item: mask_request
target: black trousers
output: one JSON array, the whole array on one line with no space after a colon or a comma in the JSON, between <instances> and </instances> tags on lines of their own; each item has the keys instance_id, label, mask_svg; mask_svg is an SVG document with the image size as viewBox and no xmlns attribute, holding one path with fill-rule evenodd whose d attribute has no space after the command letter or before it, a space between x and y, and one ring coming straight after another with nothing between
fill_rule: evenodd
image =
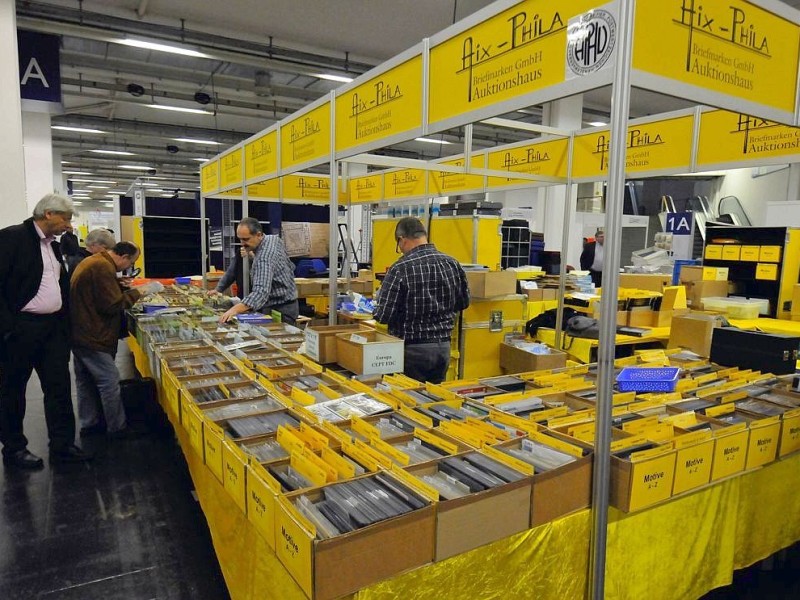
<instances>
[{"instance_id":1,"label":"black trousers","mask_svg":"<svg viewBox=\"0 0 800 600\"><path fill-rule=\"evenodd\" d=\"M450 341L436 341L432 342L406 344L404 348L404 374L421 382L441 383L445 379L450 359Z\"/></svg>"},{"instance_id":2,"label":"black trousers","mask_svg":"<svg viewBox=\"0 0 800 600\"><path fill-rule=\"evenodd\" d=\"M18 316L14 332L0 350L0 441L3 446L2 452L7 455L26 448L28 441L23 432L23 422L26 410L26 387L34 368L40 380L44 398L45 416L51 450L61 450L75 443L75 422L71 396L71 386L69 368L70 350L66 319L57 315L30 315L23 313Z\"/></svg>"},{"instance_id":3,"label":"black trousers","mask_svg":"<svg viewBox=\"0 0 800 600\"><path fill-rule=\"evenodd\" d=\"M273 310L282 314L282 322L292 325L295 324L299 315L299 304L298 300L294 300L287 303L262 307L258 312L269 316Z\"/></svg>"}]
</instances>

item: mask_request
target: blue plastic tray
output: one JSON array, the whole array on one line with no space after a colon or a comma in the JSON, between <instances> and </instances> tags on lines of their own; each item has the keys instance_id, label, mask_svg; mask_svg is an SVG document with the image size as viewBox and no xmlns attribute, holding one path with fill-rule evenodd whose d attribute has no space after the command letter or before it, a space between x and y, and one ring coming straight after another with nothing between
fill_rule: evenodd
<instances>
[{"instance_id":1,"label":"blue plastic tray","mask_svg":"<svg viewBox=\"0 0 800 600\"><path fill-rule=\"evenodd\" d=\"M191 277L175 277L175 280L176 284L183 285L187 285L191 284Z\"/></svg>"},{"instance_id":2,"label":"blue plastic tray","mask_svg":"<svg viewBox=\"0 0 800 600\"><path fill-rule=\"evenodd\" d=\"M674 391L677 383L680 370L678 367L624 367L616 379L620 391L625 392L631 391L638 392L669 392Z\"/></svg>"}]
</instances>

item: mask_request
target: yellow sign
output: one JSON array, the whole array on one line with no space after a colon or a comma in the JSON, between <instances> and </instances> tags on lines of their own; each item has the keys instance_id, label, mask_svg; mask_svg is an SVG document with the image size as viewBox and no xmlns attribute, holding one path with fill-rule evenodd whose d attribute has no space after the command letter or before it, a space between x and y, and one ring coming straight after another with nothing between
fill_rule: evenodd
<instances>
[{"instance_id":1,"label":"yellow sign","mask_svg":"<svg viewBox=\"0 0 800 600\"><path fill-rule=\"evenodd\" d=\"M201 180L201 188L203 194L216 191L219 187L219 164L217 160L202 167Z\"/></svg>"},{"instance_id":2,"label":"yellow sign","mask_svg":"<svg viewBox=\"0 0 800 600\"><path fill-rule=\"evenodd\" d=\"M268 175L277 172L277 131L274 130L245 145L245 174L247 179Z\"/></svg>"},{"instance_id":3,"label":"yellow sign","mask_svg":"<svg viewBox=\"0 0 800 600\"><path fill-rule=\"evenodd\" d=\"M641 172L667 170L684 173L690 169L692 144L693 116L687 116L629 126L626 143L626 174L632 174ZM608 170L610 132L605 130L581 135L575 137L573 154L573 178L591 178L604 176Z\"/></svg>"},{"instance_id":4,"label":"yellow sign","mask_svg":"<svg viewBox=\"0 0 800 600\"><path fill-rule=\"evenodd\" d=\"M485 180L483 176L479 175L470 175L463 173L457 173L441 171L430 171L428 174L428 193L432 196L445 196L477 190L483 191L485 186ZM471 164L474 168L485 168L485 155L476 155L472 157ZM464 158L462 158L442 162L442 164L463 168L465 163Z\"/></svg>"},{"instance_id":5,"label":"yellow sign","mask_svg":"<svg viewBox=\"0 0 800 600\"><path fill-rule=\"evenodd\" d=\"M280 187L278 179L273 179L261 183L249 185L247 188L249 198L253 198L280 199Z\"/></svg>"},{"instance_id":6,"label":"yellow sign","mask_svg":"<svg viewBox=\"0 0 800 600\"><path fill-rule=\"evenodd\" d=\"M634 38L633 67L646 72L783 111L794 112L800 39L800 30L797 25L743 0L707 0L702 2L685 0L668 0L659 2L637 2Z\"/></svg>"},{"instance_id":7,"label":"yellow sign","mask_svg":"<svg viewBox=\"0 0 800 600\"><path fill-rule=\"evenodd\" d=\"M424 171L417 169L407 169L398 171L392 171L383 175L384 200L411 198L415 197L424 196L426 192L426 175Z\"/></svg>"},{"instance_id":8,"label":"yellow sign","mask_svg":"<svg viewBox=\"0 0 800 600\"><path fill-rule=\"evenodd\" d=\"M597 2L585 0L570 2L569 7L542 0L526 0L507 9L431 48L428 82L429 90L429 122L434 123L456 117L553 86L566 79L567 27L570 18L597 6Z\"/></svg>"},{"instance_id":9,"label":"yellow sign","mask_svg":"<svg viewBox=\"0 0 800 600\"><path fill-rule=\"evenodd\" d=\"M779 158L788 163L787 157L800 154L800 128L780 125L772 121L723 110L703 112L700 119L700 130L697 160L698 166L750 161L769 158Z\"/></svg>"},{"instance_id":10,"label":"yellow sign","mask_svg":"<svg viewBox=\"0 0 800 600\"><path fill-rule=\"evenodd\" d=\"M321 201L328 202L330 199L330 179L327 177L316 176L303 174L304 175L289 175L282 178L283 182L282 199L303 200L311 202L317 202Z\"/></svg>"},{"instance_id":11,"label":"yellow sign","mask_svg":"<svg viewBox=\"0 0 800 600\"><path fill-rule=\"evenodd\" d=\"M281 125L281 169L290 170L298 165L316 162L324 162L330 155L331 114L330 102L327 102Z\"/></svg>"},{"instance_id":12,"label":"yellow sign","mask_svg":"<svg viewBox=\"0 0 800 600\"><path fill-rule=\"evenodd\" d=\"M340 153L365 144L379 142L391 136L403 133L422 126L422 55L415 57L372 78L360 85L336 97L336 152Z\"/></svg>"},{"instance_id":13,"label":"yellow sign","mask_svg":"<svg viewBox=\"0 0 800 600\"><path fill-rule=\"evenodd\" d=\"M354 178L350 179L350 194L351 202L356 203L369 203L380 202L383 198L383 175L378 174Z\"/></svg>"},{"instance_id":14,"label":"yellow sign","mask_svg":"<svg viewBox=\"0 0 800 600\"><path fill-rule=\"evenodd\" d=\"M569 144L567 139L559 139L532 143L526 145L492 151L488 153L488 169L498 171L506 171L510 173L522 173L550 177L567 177L568 155ZM509 177L505 178L499 177L489 177L487 186L492 187L531 185L533 181Z\"/></svg>"},{"instance_id":15,"label":"yellow sign","mask_svg":"<svg viewBox=\"0 0 800 600\"><path fill-rule=\"evenodd\" d=\"M231 152L220 157L220 187L228 187L228 186L241 183L242 179L242 149L239 148Z\"/></svg>"}]
</instances>

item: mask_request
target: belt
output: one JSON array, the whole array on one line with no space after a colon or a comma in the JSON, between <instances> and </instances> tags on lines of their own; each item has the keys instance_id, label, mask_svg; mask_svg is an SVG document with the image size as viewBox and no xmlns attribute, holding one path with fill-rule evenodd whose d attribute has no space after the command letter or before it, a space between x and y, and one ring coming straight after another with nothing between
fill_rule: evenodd
<instances>
[{"instance_id":1,"label":"belt","mask_svg":"<svg viewBox=\"0 0 800 600\"><path fill-rule=\"evenodd\" d=\"M60 317L60 312L51 313L43 314L33 313L22 311L19 313L19 317L28 320L49 320Z\"/></svg>"}]
</instances>

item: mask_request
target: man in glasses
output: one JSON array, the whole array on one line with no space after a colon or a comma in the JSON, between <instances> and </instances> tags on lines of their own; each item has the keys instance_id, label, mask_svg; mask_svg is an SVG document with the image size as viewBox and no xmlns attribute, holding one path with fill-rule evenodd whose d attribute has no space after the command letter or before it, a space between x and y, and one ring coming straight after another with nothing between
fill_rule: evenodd
<instances>
[{"instance_id":1,"label":"man in glasses","mask_svg":"<svg viewBox=\"0 0 800 600\"><path fill-rule=\"evenodd\" d=\"M470 298L465 274L457 260L438 251L433 244L428 243L426 228L416 217L406 217L399 221L395 229L396 251L403 254L388 270L380 290L374 315L377 321L388 325L389 333L405 340L404 373L417 380L439 383L444 380L450 360L450 338L457 313L469 306Z\"/></svg>"}]
</instances>

